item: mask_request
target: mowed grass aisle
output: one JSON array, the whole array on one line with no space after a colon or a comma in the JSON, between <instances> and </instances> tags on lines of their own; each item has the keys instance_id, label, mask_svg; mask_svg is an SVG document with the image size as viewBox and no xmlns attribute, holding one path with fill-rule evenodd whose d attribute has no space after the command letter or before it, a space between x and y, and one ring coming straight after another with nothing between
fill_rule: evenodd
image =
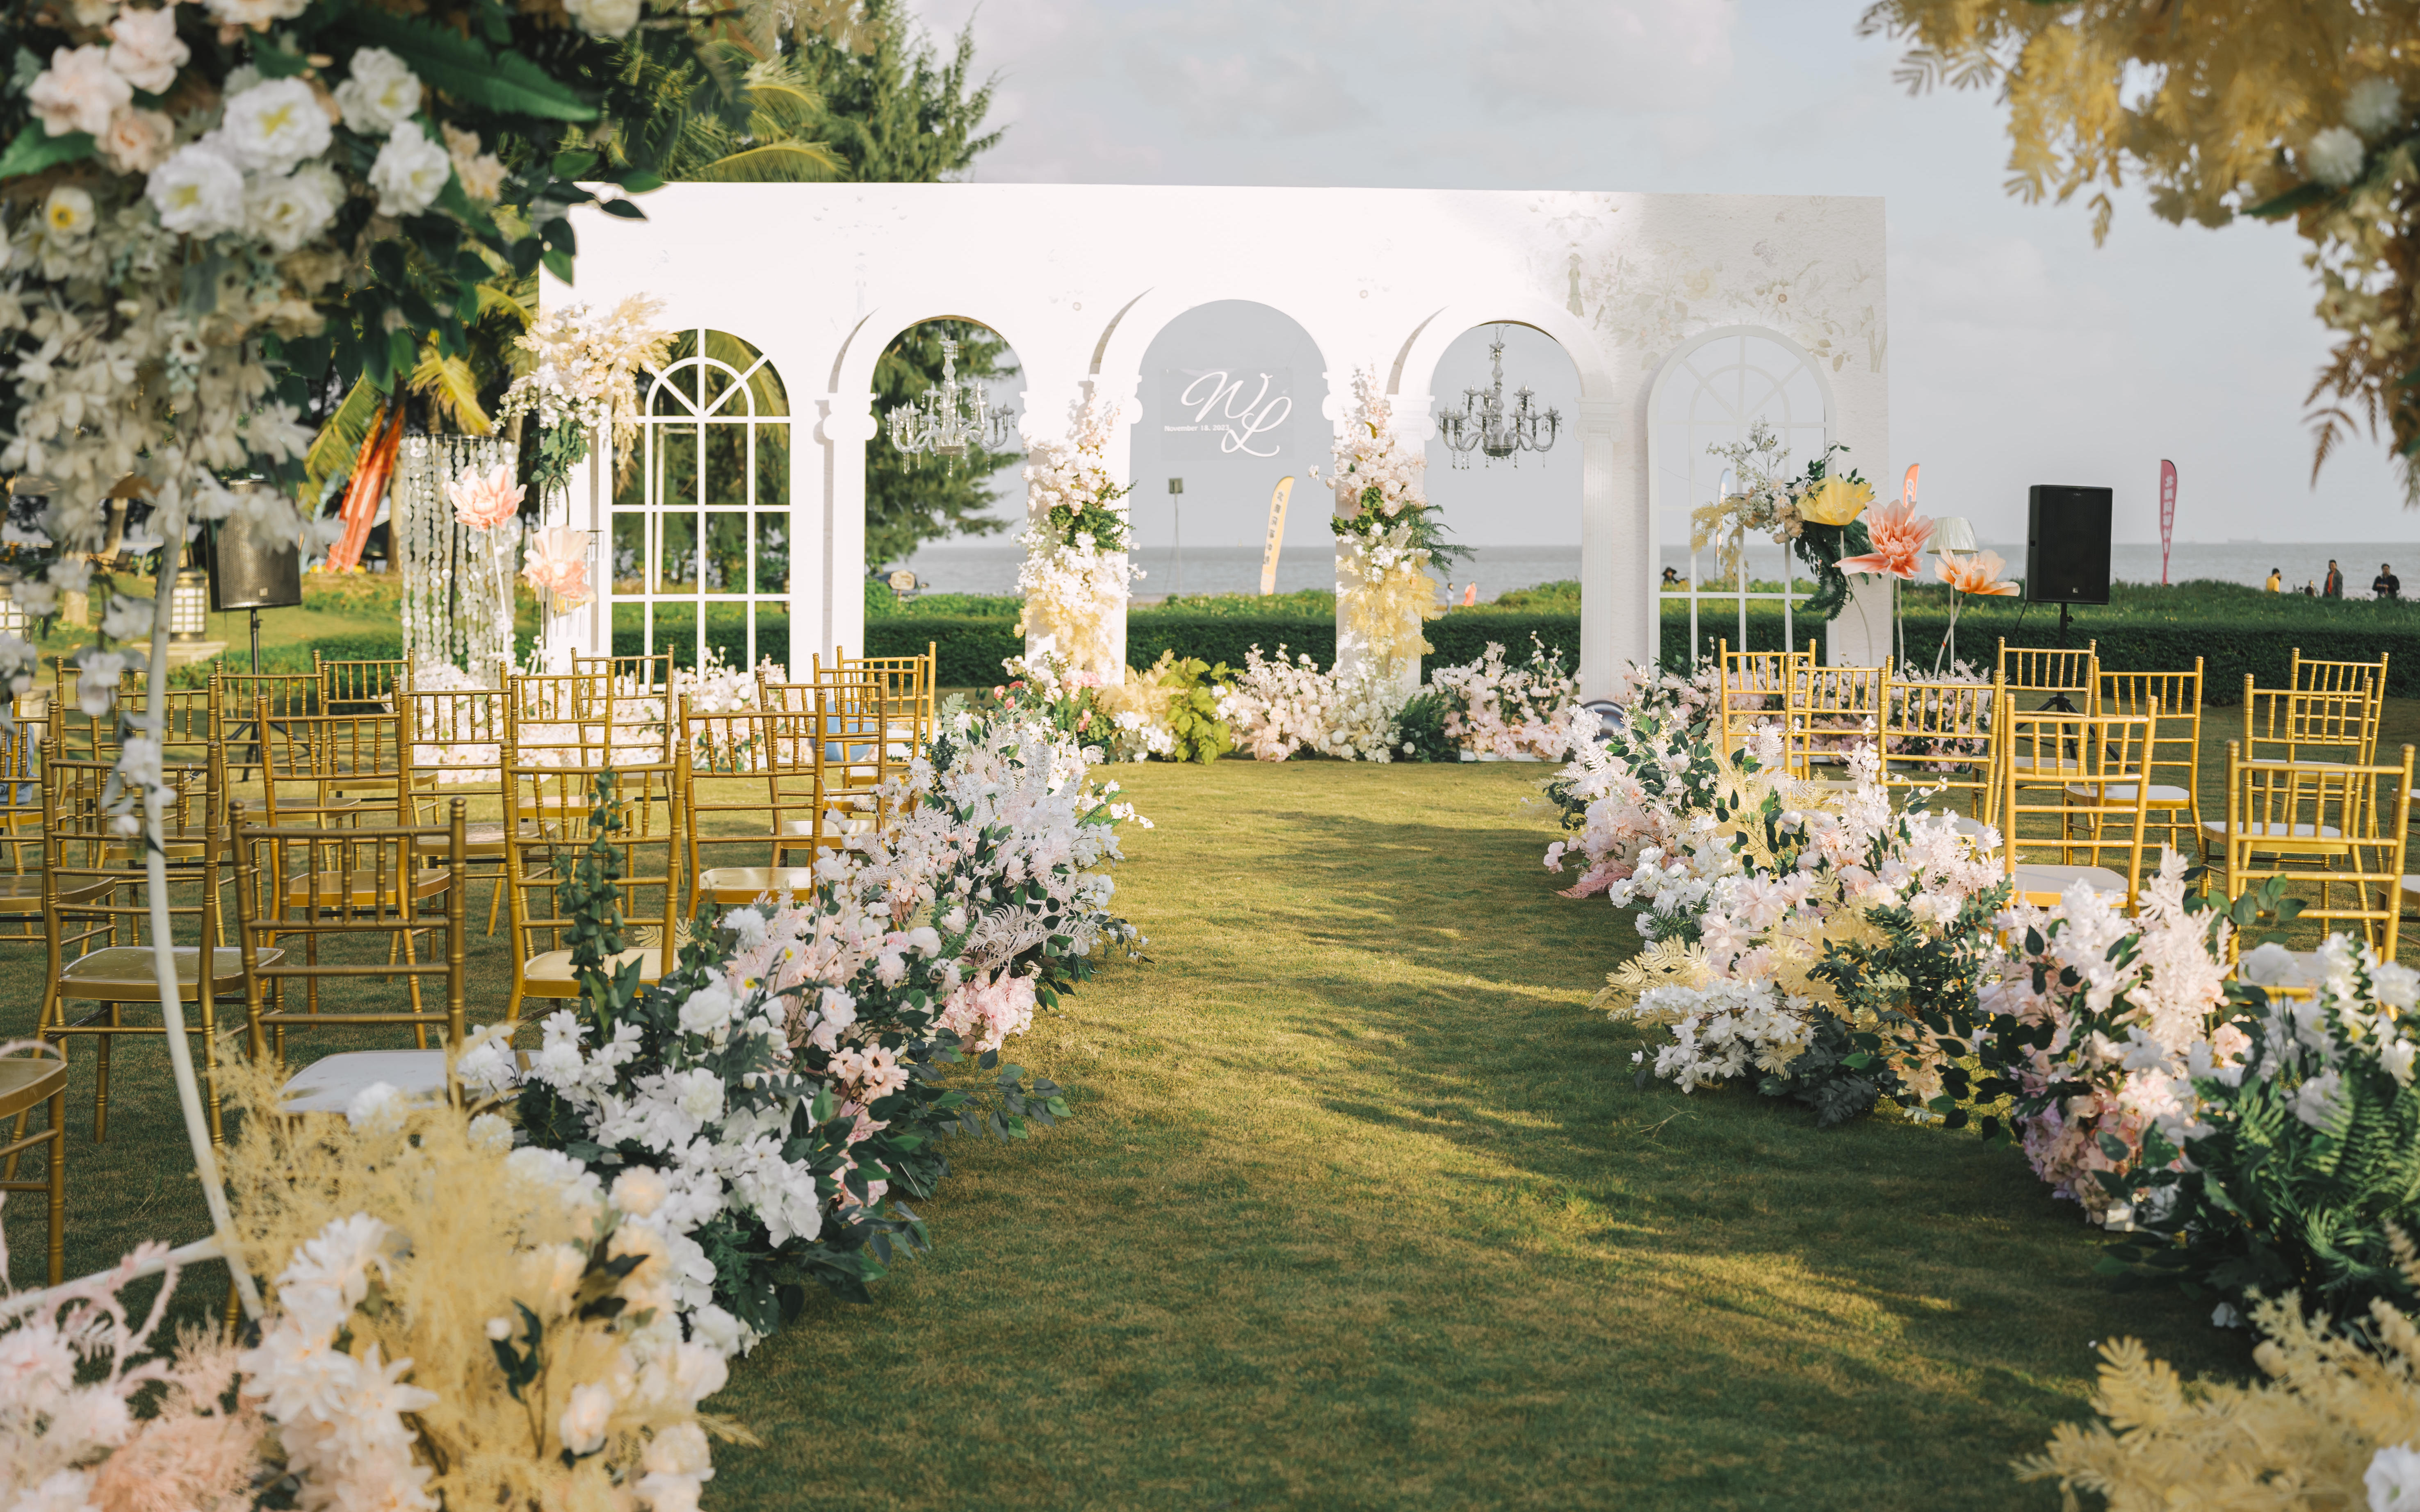
<instances>
[{"instance_id":1,"label":"mowed grass aisle","mask_svg":"<svg viewBox=\"0 0 2420 1512\"><path fill-rule=\"evenodd\" d=\"M2006 1464L2083 1412L2098 1338L2134 1333L2185 1371L2246 1369L2242 1347L2173 1293L2122 1293L2092 1273L2097 1242L2007 1148L1872 1119L1832 1132L1753 1094L1636 1090L1630 1056L1642 1041L1584 1007L1606 972L1637 946L1611 907L1554 897L1538 861L1552 822L1522 806L1544 769L1514 765L1415 767L1233 762L1116 772L1159 828L1131 837L1120 904L1152 937L1149 964L1114 964L1018 1047L1016 1057L1068 1085L1079 1117L1022 1145L955 1143L955 1174L928 1208L937 1251L897 1267L870 1307L823 1303L738 1366L720 1405L763 1436L764 1448L721 1450L709 1505L829 1508L1190 1507L2053 1508L2055 1492L2013 1481Z\"/></svg>"}]
</instances>

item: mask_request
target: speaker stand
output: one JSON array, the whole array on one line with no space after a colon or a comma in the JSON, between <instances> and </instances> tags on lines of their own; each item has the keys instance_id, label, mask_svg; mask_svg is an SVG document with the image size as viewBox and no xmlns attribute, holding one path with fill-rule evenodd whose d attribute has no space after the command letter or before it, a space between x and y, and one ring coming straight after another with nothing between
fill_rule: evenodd
<instances>
[{"instance_id":1,"label":"speaker stand","mask_svg":"<svg viewBox=\"0 0 2420 1512\"><path fill-rule=\"evenodd\" d=\"M261 629L260 609L256 607L249 609L249 622L252 672L256 675L260 671Z\"/></svg>"},{"instance_id":2,"label":"speaker stand","mask_svg":"<svg viewBox=\"0 0 2420 1512\"><path fill-rule=\"evenodd\" d=\"M2042 706L2042 710L2072 714L2079 712L2064 692L2057 692ZM2060 604L2057 648L2062 651L2067 650L2070 621L2070 606L2063 600Z\"/></svg>"}]
</instances>

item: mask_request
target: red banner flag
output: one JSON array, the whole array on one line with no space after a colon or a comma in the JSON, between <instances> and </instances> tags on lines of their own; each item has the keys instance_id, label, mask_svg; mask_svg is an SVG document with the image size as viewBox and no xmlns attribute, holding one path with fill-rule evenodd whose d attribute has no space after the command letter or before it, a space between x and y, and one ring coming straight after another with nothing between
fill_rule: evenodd
<instances>
[{"instance_id":1,"label":"red banner flag","mask_svg":"<svg viewBox=\"0 0 2420 1512\"><path fill-rule=\"evenodd\" d=\"M2168 566L2175 515L2178 483L2177 470L2172 461L2164 459L2161 462L2160 506L2163 555L2163 585L2168 584Z\"/></svg>"}]
</instances>

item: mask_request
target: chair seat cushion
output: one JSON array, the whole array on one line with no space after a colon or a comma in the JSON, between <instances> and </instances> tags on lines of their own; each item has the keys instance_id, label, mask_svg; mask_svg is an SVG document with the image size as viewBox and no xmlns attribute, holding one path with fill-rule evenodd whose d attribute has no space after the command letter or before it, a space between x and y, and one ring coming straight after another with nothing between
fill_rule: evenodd
<instances>
[{"instance_id":1,"label":"chair seat cushion","mask_svg":"<svg viewBox=\"0 0 2420 1512\"><path fill-rule=\"evenodd\" d=\"M156 992L155 951L148 946L112 947L89 952L66 964L61 971L61 985L75 988L77 995L94 996L100 988L133 988L147 994ZM242 980L240 950L224 946L213 952L212 986L215 993L239 990ZM178 947L171 950L178 983L187 985L194 984L201 969L198 947ZM257 950L256 959L261 967L276 964L286 953L281 948Z\"/></svg>"},{"instance_id":2,"label":"chair seat cushion","mask_svg":"<svg viewBox=\"0 0 2420 1512\"><path fill-rule=\"evenodd\" d=\"M2013 891L2020 900L2044 906L2056 903L2071 887L2080 883L2102 896L2122 900L2130 890L2126 876L2107 867L2026 863L2016 865L2013 874Z\"/></svg>"},{"instance_id":3,"label":"chair seat cushion","mask_svg":"<svg viewBox=\"0 0 2420 1512\"><path fill-rule=\"evenodd\" d=\"M288 1114L344 1113L363 1091L381 1083L393 1087L412 1102L435 1102L444 1097L446 1052L442 1049L349 1052L331 1055L317 1061L289 1079L281 1090L282 1111Z\"/></svg>"},{"instance_id":4,"label":"chair seat cushion","mask_svg":"<svg viewBox=\"0 0 2420 1512\"><path fill-rule=\"evenodd\" d=\"M569 950L553 950L530 958L522 965L524 990L539 995L572 995L568 993L550 993L544 989L568 987L577 982ZM661 974L659 952L654 948L638 948L620 952L606 961L607 973L611 976L626 963L635 960L641 963L641 980L651 982L659 980Z\"/></svg>"},{"instance_id":5,"label":"chair seat cushion","mask_svg":"<svg viewBox=\"0 0 2420 1512\"><path fill-rule=\"evenodd\" d=\"M2014 772L2021 777L2053 774L2063 775L2081 772L2083 768L2079 761L2071 758L2058 758L2054 760L2020 759L2012 757L2010 764Z\"/></svg>"},{"instance_id":6,"label":"chair seat cushion","mask_svg":"<svg viewBox=\"0 0 2420 1512\"><path fill-rule=\"evenodd\" d=\"M2071 796L2103 802L2132 803L2135 796L2135 784L2131 782L2089 783L2070 783L2065 791ZM2151 784L2146 805L2151 809L2183 807L2191 802L2191 794L2183 787L2155 782ZM2105 797L2096 795L2105 787Z\"/></svg>"},{"instance_id":7,"label":"chair seat cushion","mask_svg":"<svg viewBox=\"0 0 2420 1512\"><path fill-rule=\"evenodd\" d=\"M2258 839L2341 839L2341 832L2335 825L2316 826L2306 823L2296 823L2289 825L2283 823L2258 822L2239 826L2238 836ZM2226 831L2225 821L2203 821L2200 826L2202 833L2213 840L2225 840Z\"/></svg>"},{"instance_id":8,"label":"chair seat cushion","mask_svg":"<svg viewBox=\"0 0 2420 1512\"><path fill-rule=\"evenodd\" d=\"M812 891L816 882L814 869L802 867L725 867L702 871L699 879L701 888L718 903L746 903L769 894L803 895Z\"/></svg>"},{"instance_id":9,"label":"chair seat cushion","mask_svg":"<svg viewBox=\"0 0 2420 1512\"><path fill-rule=\"evenodd\" d=\"M10 1117L52 1096L66 1086L68 1066L64 1058L46 1055L0 1057L0 1118Z\"/></svg>"},{"instance_id":10,"label":"chair seat cushion","mask_svg":"<svg viewBox=\"0 0 2420 1512\"><path fill-rule=\"evenodd\" d=\"M505 829L502 822L485 822L465 825L465 854L468 858L503 856L505 847ZM445 835L421 837L414 844L423 855L443 856L449 853L450 841ZM524 837L535 837L539 833L535 825L523 823L520 830Z\"/></svg>"},{"instance_id":11,"label":"chair seat cushion","mask_svg":"<svg viewBox=\"0 0 2420 1512\"><path fill-rule=\"evenodd\" d=\"M37 874L0 876L0 916L37 915L42 911L42 876ZM110 892L118 884L108 880L76 880L61 887L58 901L63 904L85 903Z\"/></svg>"}]
</instances>

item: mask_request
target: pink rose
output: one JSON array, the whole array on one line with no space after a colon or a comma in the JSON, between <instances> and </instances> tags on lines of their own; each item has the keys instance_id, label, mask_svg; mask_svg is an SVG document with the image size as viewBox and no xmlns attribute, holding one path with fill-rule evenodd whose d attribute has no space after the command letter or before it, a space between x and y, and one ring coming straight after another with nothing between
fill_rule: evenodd
<instances>
[{"instance_id":1,"label":"pink rose","mask_svg":"<svg viewBox=\"0 0 2420 1512\"><path fill-rule=\"evenodd\" d=\"M522 575L535 592L551 595L555 611L566 611L586 602L589 596L585 532L557 526L538 532L532 540Z\"/></svg>"},{"instance_id":2,"label":"pink rose","mask_svg":"<svg viewBox=\"0 0 2420 1512\"><path fill-rule=\"evenodd\" d=\"M458 522L471 529L487 532L514 517L525 494L525 488L513 483L511 464L500 463L484 478L469 468L461 477L447 486L447 495L455 507Z\"/></svg>"},{"instance_id":3,"label":"pink rose","mask_svg":"<svg viewBox=\"0 0 2420 1512\"><path fill-rule=\"evenodd\" d=\"M132 101L132 86L109 67L107 52L96 45L54 50L50 69L37 76L27 90L27 100L35 115L42 120L48 135L56 136L83 131L97 137L107 130L113 114Z\"/></svg>"},{"instance_id":4,"label":"pink rose","mask_svg":"<svg viewBox=\"0 0 2420 1512\"><path fill-rule=\"evenodd\" d=\"M175 127L170 117L160 112L131 108L116 112L97 143L101 154L120 172L130 174L147 173L164 161L173 140Z\"/></svg>"},{"instance_id":5,"label":"pink rose","mask_svg":"<svg viewBox=\"0 0 2420 1512\"><path fill-rule=\"evenodd\" d=\"M190 59L189 48L178 38L172 6L151 10L125 10L112 24L109 31L115 40L107 54L110 67L132 85L152 94L164 94L174 83L178 69Z\"/></svg>"}]
</instances>

